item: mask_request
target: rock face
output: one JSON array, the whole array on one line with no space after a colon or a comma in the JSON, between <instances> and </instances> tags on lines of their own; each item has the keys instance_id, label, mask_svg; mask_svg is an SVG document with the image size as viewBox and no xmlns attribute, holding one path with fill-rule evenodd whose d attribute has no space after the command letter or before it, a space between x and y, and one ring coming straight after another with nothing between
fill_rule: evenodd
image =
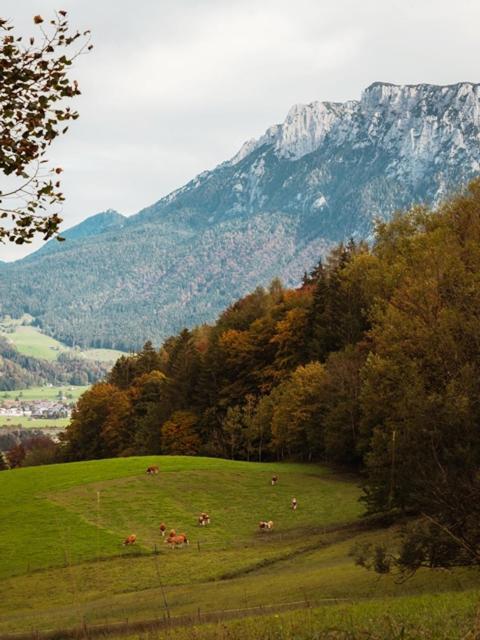
<instances>
[{"instance_id":1,"label":"rock face","mask_svg":"<svg viewBox=\"0 0 480 640\"><path fill-rule=\"evenodd\" d=\"M359 100L342 103L320 102L292 106L284 122L270 127L260 139L247 141L235 156L125 221L117 219L113 228L82 237L71 237L50 255L40 252L0 270L0 313L32 313L45 328L65 341L136 348L146 337L158 341L182 327L214 319L220 310L248 291L278 275L291 286L336 242L352 237L371 238L374 219L419 202L435 203L480 172L480 85L465 82L447 86L374 84L366 89Z\"/></svg>"}]
</instances>

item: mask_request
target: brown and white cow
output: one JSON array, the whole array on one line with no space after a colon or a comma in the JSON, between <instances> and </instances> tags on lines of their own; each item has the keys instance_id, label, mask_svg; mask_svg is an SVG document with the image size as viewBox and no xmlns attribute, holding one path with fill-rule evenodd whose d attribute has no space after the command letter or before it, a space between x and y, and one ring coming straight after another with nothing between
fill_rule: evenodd
<instances>
[{"instance_id":1,"label":"brown and white cow","mask_svg":"<svg viewBox=\"0 0 480 640\"><path fill-rule=\"evenodd\" d=\"M166 541L170 546L173 551L176 547L180 547L189 544L186 534L182 533L182 534L171 536L170 535Z\"/></svg>"},{"instance_id":2,"label":"brown and white cow","mask_svg":"<svg viewBox=\"0 0 480 640\"><path fill-rule=\"evenodd\" d=\"M259 524L259 529L263 531L266 530L270 530L272 529L274 524L273 521L269 520L271 521L260 521Z\"/></svg>"},{"instance_id":3,"label":"brown and white cow","mask_svg":"<svg viewBox=\"0 0 480 640\"><path fill-rule=\"evenodd\" d=\"M146 473L150 475L155 475L159 473L159 467L155 465L150 465L152 466L148 466L146 470Z\"/></svg>"},{"instance_id":4,"label":"brown and white cow","mask_svg":"<svg viewBox=\"0 0 480 640\"><path fill-rule=\"evenodd\" d=\"M165 535L166 529L166 525L163 523L162 522L159 526L160 532L163 538Z\"/></svg>"},{"instance_id":5,"label":"brown and white cow","mask_svg":"<svg viewBox=\"0 0 480 640\"><path fill-rule=\"evenodd\" d=\"M123 545L126 546L135 544L137 536L135 535L137 534L131 534L124 540Z\"/></svg>"},{"instance_id":6,"label":"brown and white cow","mask_svg":"<svg viewBox=\"0 0 480 640\"><path fill-rule=\"evenodd\" d=\"M277 475L273 475L271 481L272 486L274 486L276 485L278 481L278 477Z\"/></svg>"},{"instance_id":7,"label":"brown and white cow","mask_svg":"<svg viewBox=\"0 0 480 640\"><path fill-rule=\"evenodd\" d=\"M296 498L292 498L291 503L291 509L294 511L296 511L298 505L297 502Z\"/></svg>"},{"instance_id":8,"label":"brown and white cow","mask_svg":"<svg viewBox=\"0 0 480 640\"><path fill-rule=\"evenodd\" d=\"M198 522L199 526L205 526L210 524L210 517L208 513L202 512L198 518Z\"/></svg>"},{"instance_id":9,"label":"brown and white cow","mask_svg":"<svg viewBox=\"0 0 480 640\"><path fill-rule=\"evenodd\" d=\"M176 536L176 531L175 529L171 529L169 533L167 539L166 538L165 543L168 543L170 539Z\"/></svg>"}]
</instances>

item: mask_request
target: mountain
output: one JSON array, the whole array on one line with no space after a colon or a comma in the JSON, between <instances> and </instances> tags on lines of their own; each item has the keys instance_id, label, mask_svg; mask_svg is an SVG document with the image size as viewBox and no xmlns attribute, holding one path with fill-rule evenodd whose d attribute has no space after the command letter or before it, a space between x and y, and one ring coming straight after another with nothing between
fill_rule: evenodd
<instances>
[{"instance_id":1,"label":"mountain","mask_svg":"<svg viewBox=\"0 0 480 640\"><path fill-rule=\"evenodd\" d=\"M417 202L435 203L480 172L480 85L466 82L445 86L427 85L398 85L376 82L363 91L361 99L343 103L317 102L292 107L283 123L272 126L259 139L247 141L233 158L199 176L138 214L101 233L57 244L55 252L41 251L0 270L0 312L18 316L25 312L34 316L45 331L70 344L135 348L148 338L158 341L183 327L214 319L220 310L245 293L277 276L292 286L335 243L350 238L371 238L374 220Z\"/></svg>"},{"instance_id":2,"label":"mountain","mask_svg":"<svg viewBox=\"0 0 480 640\"><path fill-rule=\"evenodd\" d=\"M79 224L69 229L62 234L65 239L74 240L81 239L100 234L118 227L122 227L125 223L127 218L114 210L110 209L92 216L91 216Z\"/></svg>"},{"instance_id":3,"label":"mountain","mask_svg":"<svg viewBox=\"0 0 480 640\"><path fill-rule=\"evenodd\" d=\"M72 242L77 240L81 240L102 234L102 233L123 227L127 218L111 208L103 212L93 215L87 218L77 225L66 230L61 233L61 237L66 241ZM25 259L36 259L39 254L60 250L62 245L57 239L52 239L45 244L36 252Z\"/></svg>"}]
</instances>

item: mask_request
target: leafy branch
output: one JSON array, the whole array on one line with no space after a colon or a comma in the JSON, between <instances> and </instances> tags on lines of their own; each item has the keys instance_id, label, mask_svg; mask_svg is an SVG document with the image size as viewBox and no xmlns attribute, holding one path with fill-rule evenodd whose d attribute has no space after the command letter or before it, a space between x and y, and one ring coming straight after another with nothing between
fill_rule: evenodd
<instances>
[{"instance_id":1,"label":"leafy branch","mask_svg":"<svg viewBox=\"0 0 480 640\"><path fill-rule=\"evenodd\" d=\"M61 167L50 166L45 156L47 149L55 139L68 131L69 122L78 118L79 114L65 103L80 94L78 83L69 77L70 68L77 57L91 50L90 32L71 31L68 24L66 11L58 11L47 26L40 14L34 17L32 22L39 28L40 38L30 37L27 41L14 35L14 28L7 20L0 18L0 31L5 33L0 39L0 170L5 177L8 186L0 188L0 218L5 221L0 227L0 242L11 241L17 244L30 243L38 233L46 240L57 234L62 220L58 210L64 199L59 176L63 171Z\"/></svg>"}]
</instances>

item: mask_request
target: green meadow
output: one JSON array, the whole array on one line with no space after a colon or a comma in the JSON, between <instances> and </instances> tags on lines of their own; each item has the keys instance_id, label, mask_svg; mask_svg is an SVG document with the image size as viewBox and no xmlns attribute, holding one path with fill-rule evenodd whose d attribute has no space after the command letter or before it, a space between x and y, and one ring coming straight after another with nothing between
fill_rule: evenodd
<instances>
[{"instance_id":1,"label":"green meadow","mask_svg":"<svg viewBox=\"0 0 480 640\"><path fill-rule=\"evenodd\" d=\"M336 475L319 465L233 462L217 459L164 456L104 460L19 469L0 473L0 585L0 633L70 627L84 623L91 624L182 615L287 604L310 605L319 629L348 618L359 624L393 611L396 620L425 618L425 623L433 623L425 611L441 602L448 615L461 617L461 629L472 625L480 584L477 570L423 571L402 584L395 576L379 577L355 565L350 554L354 543L394 539L395 530L365 526L359 497L361 492L354 478ZM158 528L161 522L187 535L191 544L173 551L164 544ZM197 514L206 510L212 519L209 527L198 527ZM272 531L259 531L258 520L273 519ZM134 532L138 541L133 547L123 547L122 540ZM159 464L160 474L150 477L144 471L149 464ZM248 621L231 621L232 634ZM295 625L295 613L285 615L285 625ZM288 508L294 495L300 505L295 513ZM205 626L205 633L217 634L216 625ZM272 487L270 480L273 473L279 474L279 483ZM278 624L276 616L264 624Z\"/></svg>"},{"instance_id":2,"label":"green meadow","mask_svg":"<svg viewBox=\"0 0 480 640\"><path fill-rule=\"evenodd\" d=\"M30 325L23 325L17 320L11 320L7 321L4 319L0 324L0 335L7 339L22 354L33 357L53 361L57 359L60 353L65 352L71 353L86 359L107 362L115 362L124 353L120 351L111 349L88 349L72 348L67 346L55 339L41 332L40 328Z\"/></svg>"},{"instance_id":3,"label":"green meadow","mask_svg":"<svg viewBox=\"0 0 480 640\"><path fill-rule=\"evenodd\" d=\"M265 614L260 617L245 617L235 620L223 620L214 624L194 624L181 628L164 630L154 629L148 632L116 636L129 640L228 640L422 640L473 640L478 637L480 626L477 620L478 590L466 590L408 596L373 598L359 602L329 604L321 607L307 607L301 610Z\"/></svg>"},{"instance_id":4,"label":"green meadow","mask_svg":"<svg viewBox=\"0 0 480 640\"><path fill-rule=\"evenodd\" d=\"M15 427L20 426L24 428L34 429L47 427L64 428L69 424L70 420L69 418L63 418L53 419L43 418L33 419L23 416L18 417L0 416L0 427Z\"/></svg>"},{"instance_id":5,"label":"green meadow","mask_svg":"<svg viewBox=\"0 0 480 640\"><path fill-rule=\"evenodd\" d=\"M69 350L60 343L54 339L41 333L38 328L28 325L27 326L17 325L13 331L3 334L17 349L21 353L25 355L52 361L57 359L59 353Z\"/></svg>"},{"instance_id":6,"label":"green meadow","mask_svg":"<svg viewBox=\"0 0 480 640\"><path fill-rule=\"evenodd\" d=\"M7 399L34 400L54 400L62 396L72 401L75 401L90 387L86 386L68 386L52 386L34 387L9 391L0 391L0 401Z\"/></svg>"}]
</instances>

